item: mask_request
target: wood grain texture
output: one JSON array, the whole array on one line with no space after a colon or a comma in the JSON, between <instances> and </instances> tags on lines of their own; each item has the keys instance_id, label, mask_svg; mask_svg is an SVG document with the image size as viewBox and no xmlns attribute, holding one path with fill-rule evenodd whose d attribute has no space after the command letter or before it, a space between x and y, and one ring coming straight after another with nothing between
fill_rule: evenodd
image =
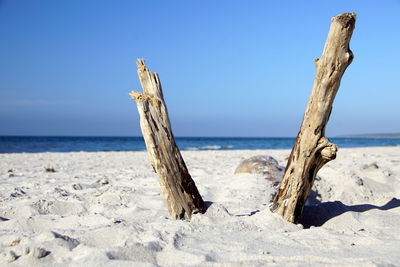
<instances>
[{"instance_id":1,"label":"wood grain texture","mask_svg":"<svg viewBox=\"0 0 400 267\"><path fill-rule=\"evenodd\" d=\"M303 119L302 124L287 164L286 170L273 204L272 209L274 212L280 214L286 220L290 222L296 223L300 217L305 203L314 181L316 174L323 165L336 158L337 147L325 137L325 128L329 118L332 109L332 105L340 84L341 79L346 69L352 63L353 55L349 47L350 40L355 26L356 17L355 13L346 13L333 17L328 35L321 58L315 60L316 68L316 73L313 87Z\"/></svg>"},{"instance_id":2,"label":"wood grain texture","mask_svg":"<svg viewBox=\"0 0 400 267\"><path fill-rule=\"evenodd\" d=\"M136 101L140 117L140 125L153 168L158 175L161 188L161 193L167 206L170 216L175 219L191 219L192 214L199 212L204 213L206 209L202 198L194 182L189 173L185 163L177 146L172 131L166 105L165 104L161 84L158 75L150 71L145 65L144 61L140 59L137 62L139 79L143 89L143 93L137 92L130 93L131 97Z\"/></svg>"}]
</instances>

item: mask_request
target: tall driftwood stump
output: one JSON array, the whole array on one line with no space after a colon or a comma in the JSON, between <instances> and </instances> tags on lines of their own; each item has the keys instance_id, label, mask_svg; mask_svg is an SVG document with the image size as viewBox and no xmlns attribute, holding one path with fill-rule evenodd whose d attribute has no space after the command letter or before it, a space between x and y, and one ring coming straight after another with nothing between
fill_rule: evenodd
<instances>
[{"instance_id":1,"label":"tall driftwood stump","mask_svg":"<svg viewBox=\"0 0 400 267\"><path fill-rule=\"evenodd\" d=\"M300 217L305 203L314 181L316 174L323 165L336 158L337 147L325 137L325 128L331 112L334 99L339 87L341 79L346 69L352 61L353 55L349 48L349 44L355 24L356 18L355 13L346 13L333 17L328 35L321 58L315 60L316 68L316 73L312 92L304 115L302 124L290 156L287 165L286 169L277 194L273 202L272 210L276 213L280 214L286 220L290 222L296 223Z\"/></svg>"},{"instance_id":2,"label":"tall driftwood stump","mask_svg":"<svg viewBox=\"0 0 400 267\"><path fill-rule=\"evenodd\" d=\"M205 206L203 200L196 186L189 173L185 163L177 146L172 132L166 105L164 101L161 84L158 75L150 71L145 65L144 61L140 59L137 62L139 79L144 93L133 92L129 95L136 101L138 110L140 115L140 125L153 168L158 175L161 188L161 193L168 208L170 216L175 219L191 219L191 215L198 212L205 213Z\"/></svg>"}]
</instances>

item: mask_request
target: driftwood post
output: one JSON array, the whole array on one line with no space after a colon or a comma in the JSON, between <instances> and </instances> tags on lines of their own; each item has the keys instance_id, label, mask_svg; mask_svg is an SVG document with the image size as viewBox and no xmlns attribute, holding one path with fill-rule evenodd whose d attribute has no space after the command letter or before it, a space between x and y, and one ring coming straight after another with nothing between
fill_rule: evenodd
<instances>
[{"instance_id":1,"label":"driftwood post","mask_svg":"<svg viewBox=\"0 0 400 267\"><path fill-rule=\"evenodd\" d=\"M164 101L160 80L158 75L150 71L145 65L144 60L139 59L137 62L139 79L144 93L133 92L129 95L136 101L138 110L140 115L140 125L153 168L158 175L161 188L161 193L168 208L170 216L175 219L191 219L191 215L198 212L205 213L205 206L202 198L198 191L196 186L190 175L176 143L172 132L166 105Z\"/></svg>"},{"instance_id":2,"label":"driftwood post","mask_svg":"<svg viewBox=\"0 0 400 267\"><path fill-rule=\"evenodd\" d=\"M353 55L349 48L349 44L355 24L356 18L355 13L346 13L333 17L328 35L321 58L315 60L316 68L316 73L313 87L303 119L301 127L288 161L284 176L280 184L279 190L275 198L272 208L274 212L280 214L286 220L290 222L296 223L300 217L305 203L314 181L316 174L323 165L336 158L337 147L325 137L325 128L331 112L334 99L339 87L341 79L346 69L352 61Z\"/></svg>"}]
</instances>

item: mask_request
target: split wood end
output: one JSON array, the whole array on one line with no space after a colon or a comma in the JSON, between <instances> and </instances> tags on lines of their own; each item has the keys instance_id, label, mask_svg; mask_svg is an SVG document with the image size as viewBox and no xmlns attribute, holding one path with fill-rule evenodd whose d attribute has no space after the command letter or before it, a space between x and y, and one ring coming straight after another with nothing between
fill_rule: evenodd
<instances>
[{"instance_id":1,"label":"split wood end","mask_svg":"<svg viewBox=\"0 0 400 267\"><path fill-rule=\"evenodd\" d=\"M336 22L335 21L339 23L345 28L350 28L348 27L354 28L356 20L356 13L354 12L350 13L344 13L336 16L332 18L332 22Z\"/></svg>"}]
</instances>

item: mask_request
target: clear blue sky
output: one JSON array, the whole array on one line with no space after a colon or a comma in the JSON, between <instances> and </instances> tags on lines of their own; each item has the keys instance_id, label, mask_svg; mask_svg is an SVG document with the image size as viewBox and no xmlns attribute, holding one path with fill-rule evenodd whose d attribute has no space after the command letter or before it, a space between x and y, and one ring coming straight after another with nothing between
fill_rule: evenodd
<instances>
[{"instance_id":1,"label":"clear blue sky","mask_svg":"<svg viewBox=\"0 0 400 267\"><path fill-rule=\"evenodd\" d=\"M346 134L400 132L400 1L172 1L89 1L67 0L62 1L0 0L0 135L101 135L124 136L141 135L136 104L127 96L131 90L141 90L136 73L135 59L144 58L152 71L159 72L175 136L296 136L313 82L315 71L313 59L320 56L328 31L331 17L344 12L357 12L357 21L351 44L355 59L346 72L336 99L327 131L328 136Z\"/></svg>"}]
</instances>

